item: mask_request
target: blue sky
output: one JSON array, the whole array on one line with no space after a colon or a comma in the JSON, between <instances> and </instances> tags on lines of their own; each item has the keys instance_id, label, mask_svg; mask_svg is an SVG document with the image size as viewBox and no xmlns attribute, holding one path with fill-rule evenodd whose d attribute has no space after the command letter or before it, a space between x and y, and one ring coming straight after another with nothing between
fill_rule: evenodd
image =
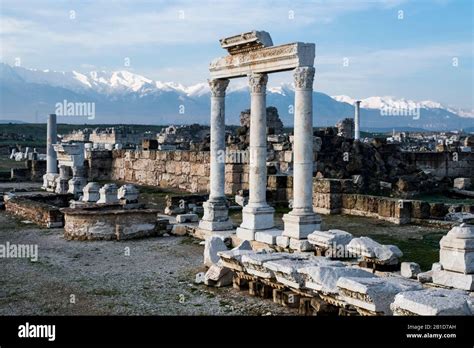
<instances>
[{"instance_id":1,"label":"blue sky","mask_svg":"<svg viewBox=\"0 0 474 348\"><path fill-rule=\"evenodd\" d=\"M316 70L315 89L330 95L344 94L357 98L388 95L418 100L431 99L448 105L473 109L474 56L473 31L473 0L297 1L203 1L122 1L0 0L1 7L0 38L0 60L13 65L18 57L23 67L31 68L86 72L92 70L128 70L156 80L171 81L188 85L204 81L208 76L208 62L227 53L219 47L219 38L254 29L269 31L275 44L299 41L316 43ZM269 85L273 86L292 81L289 73L270 75ZM244 84L246 80L240 79L231 83ZM128 57L131 66L123 66Z\"/></svg>"}]
</instances>

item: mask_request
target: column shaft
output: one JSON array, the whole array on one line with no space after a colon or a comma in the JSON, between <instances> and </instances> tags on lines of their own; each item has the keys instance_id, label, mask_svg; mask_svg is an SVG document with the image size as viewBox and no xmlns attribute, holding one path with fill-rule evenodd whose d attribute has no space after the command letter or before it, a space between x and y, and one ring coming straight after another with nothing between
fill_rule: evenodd
<instances>
[{"instance_id":1,"label":"column shaft","mask_svg":"<svg viewBox=\"0 0 474 348\"><path fill-rule=\"evenodd\" d=\"M313 131L313 117L312 108L314 69L313 67L301 67L296 69L294 73L295 83L295 96L294 133L293 156L294 160L293 167L293 204L292 211L283 217L284 225L284 230L283 235L295 239L304 239L315 230L320 229L320 217L313 212Z\"/></svg>"},{"instance_id":2,"label":"column shaft","mask_svg":"<svg viewBox=\"0 0 474 348\"><path fill-rule=\"evenodd\" d=\"M46 174L58 174L57 161L57 155L52 145L57 143L57 128L56 115L51 113L48 117L47 128L47 169Z\"/></svg>"},{"instance_id":3,"label":"column shaft","mask_svg":"<svg viewBox=\"0 0 474 348\"><path fill-rule=\"evenodd\" d=\"M360 101L356 101L355 104L354 124L354 139L356 140L360 140Z\"/></svg>"},{"instance_id":4,"label":"column shaft","mask_svg":"<svg viewBox=\"0 0 474 348\"><path fill-rule=\"evenodd\" d=\"M210 231L223 231L233 229L233 225L231 220L228 216L228 210L227 201L225 195L225 124L225 91L229 83L229 79L215 79L209 81L211 93L211 124L210 145L210 193L208 201L203 204L204 210L204 214L202 219L199 224L199 228Z\"/></svg>"}]
</instances>

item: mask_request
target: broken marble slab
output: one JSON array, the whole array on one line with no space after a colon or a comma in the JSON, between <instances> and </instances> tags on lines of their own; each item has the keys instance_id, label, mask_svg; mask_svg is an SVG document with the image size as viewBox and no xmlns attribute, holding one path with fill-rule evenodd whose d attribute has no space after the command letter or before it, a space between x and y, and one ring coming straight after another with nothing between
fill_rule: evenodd
<instances>
[{"instance_id":1,"label":"broken marble slab","mask_svg":"<svg viewBox=\"0 0 474 348\"><path fill-rule=\"evenodd\" d=\"M375 241L368 237L358 237L360 238L355 238L350 241L346 248L352 254L361 256L372 260L377 263L387 265L391 265L399 263L399 259L404 255L397 246L393 245L383 245Z\"/></svg>"},{"instance_id":2,"label":"broken marble slab","mask_svg":"<svg viewBox=\"0 0 474 348\"><path fill-rule=\"evenodd\" d=\"M327 231L314 231L313 233L309 234L307 238L309 243L322 248L327 249L332 248L336 246L341 245L345 246L352 240L353 236L349 233L345 231L336 229L331 229Z\"/></svg>"},{"instance_id":3,"label":"broken marble slab","mask_svg":"<svg viewBox=\"0 0 474 348\"><path fill-rule=\"evenodd\" d=\"M220 258L220 261L224 266L236 271L244 271L244 267L242 263L241 264L241 259L243 255L253 254L258 252L253 250L249 241L245 240L238 246L230 250L222 251L217 252L217 254Z\"/></svg>"},{"instance_id":4,"label":"broken marble slab","mask_svg":"<svg viewBox=\"0 0 474 348\"><path fill-rule=\"evenodd\" d=\"M275 277L274 272L263 265L268 262L283 259L291 259L295 260L302 259L306 259L311 255L307 255L292 253L276 253L266 253L243 255L242 258L242 263L244 266L247 273L263 278L270 279Z\"/></svg>"},{"instance_id":5,"label":"broken marble slab","mask_svg":"<svg viewBox=\"0 0 474 348\"><path fill-rule=\"evenodd\" d=\"M343 277L358 278L362 277L369 278L376 278L377 276L370 272L359 268L347 267L342 266L338 265L326 265L305 267L298 269L298 273L304 274L303 275L305 282L304 286L309 289L315 290L317 292L322 292L325 294L338 294L337 282L339 278Z\"/></svg>"},{"instance_id":6,"label":"broken marble slab","mask_svg":"<svg viewBox=\"0 0 474 348\"><path fill-rule=\"evenodd\" d=\"M276 239L276 245L283 248L287 248L289 247L290 239L289 237L285 236L277 236Z\"/></svg>"},{"instance_id":7,"label":"broken marble slab","mask_svg":"<svg viewBox=\"0 0 474 348\"><path fill-rule=\"evenodd\" d=\"M436 284L454 288L463 290L474 291L474 274L466 274L444 270L437 270L432 272L432 280L434 284Z\"/></svg>"},{"instance_id":8,"label":"broken marble slab","mask_svg":"<svg viewBox=\"0 0 474 348\"><path fill-rule=\"evenodd\" d=\"M220 251L224 251L228 250L228 249L224 242L222 238L218 236L212 236L207 238L206 237L204 252L204 264L209 267L217 263L220 259L217 253Z\"/></svg>"},{"instance_id":9,"label":"broken marble slab","mask_svg":"<svg viewBox=\"0 0 474 348\"><path fill-rule=\"evenodd\" d=\"M421 290L422 286L419 282L399 277L357 278L342 277L337 281L337 285L341 298L347 303L371 312L380 313L387 315L392 315L390 305L393 301L396 294L404 291L417 290Z\"/></svg>"},{"instance_id":10,"label":"broken marble slab","mask_svg":"<svg viewBox=\"0 0 474 348\"><path fill-rule=\"evenodd\" d=\"M394 301L390 306L394 315L419 315L430 316L453 315L474 315L474 308L473 303L474 299L467 294L467 292L457 290L437 289L433 288L419 291L410 291L402 292L396 295Z\"/></svg>"},{"instance_id":11,"label":"broken marble slab","mask_svg":"<svg viewBox=\"0 0 474 348\"><path fill-rule=\"evenodd\" d=\"M278 229L271 229L269 230L257 232L255 234L255 240L259 242L265 243L271 245L275 245L276 243L276 238L281 235L283 231Z\"/></svg>"},{"instance_id":12,"label":"broken marble slab","mask_svg":"<svg viewBox=\"0 0 474 348\"><path fill-rule=\"evenodd\" d=\"M211 266L206 273L204 277L204 284L208 286L222 287L232 284L233 272L228 268L224 266L220 262Z\"/></svg>"},{"instance_id":13,"label":"broken marble slab","mask_svg":"<svg viewBox=\"0 0 474 348\"><path fill-rule=\"evenodd\" d=\"M433 272L431 269L430 271L419 273L417 276L418 281L421 283L429 283L433 281L432 274L433 276Z\"/></svg>"},{"instance_id":14,"label":"broken marble slab","mask_svg":"<svg viewBox=\"0 0 474 348\"><path fill-rule=\"evenodd\" d=\"M339 261L333 261L325 257L311 256L303 259L293 258L287 258L265 262L262 267L274 272L277 281L290 287L298 289L304 285L304 275L298 272L299 269L313 266L324 265L332 265L336 267L344 267L345 265Z\"/></svg>"}]
</instances>

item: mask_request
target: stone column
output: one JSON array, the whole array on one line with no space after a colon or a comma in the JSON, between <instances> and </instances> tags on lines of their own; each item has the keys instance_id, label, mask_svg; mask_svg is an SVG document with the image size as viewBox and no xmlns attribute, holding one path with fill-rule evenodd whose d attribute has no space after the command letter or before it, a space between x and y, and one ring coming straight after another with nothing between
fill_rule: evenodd
<instances>
[{"instance_id":1,"label":"stone column","mask_svg":"<svg viewBox=\"0 0 474 348\"><path fill-rule=\"evenodd\" d=\"M225 97L225 91L229 83L229 79L215 79L209 81L211 93L211 134L210 155L211 159L210 168L210 193L208 201L203 204L204 210L204 215L199 224L199 228L210 231L223 231L233 229L233 225L231 220L228 216L228 208L225 193Z\"/></svg>"},{"instance_id":2,"label":"stone column","mask_svg":"<svg viewBox=\"0 0 474 348\"><path fill-rule=\"evenodd\" d=\"M361 101L356 101L355 104L354 126L355 133L354 136L354 140L360 141L360 105Z\"/></svg>"},{"instance_id":3,"label":"stone column","mask_svg":"<svg viewBox=\"0 0 474 348\"><path fill-rule=\"evenodd\" d=\"M58 178L57 155L56 151L54 149L53 144L57 144L57 131L56 114L50 114L48 118L47 127L47 164L46 173L43 177L43 189L48 191L55 192L56 186L56 179Z\"/></svg>"},{"instance_id":4,"label":"stone column","mask_svg":"<svg viewBox=\"0 0 474 348\"><path fill-rule=\"evenodd\" d=\"M249 174L249 199L248 203L243 209L242 222L241 226L237 229L237 236L242 239L249 240L254 240L257 231L270 229L274 227L274 209L267 204L266 199L267 175L266 161L267 153L267 127L266 104L266 86L268 79L267 74L251 74L249 78L251 97L250 132L250 144L249 149L250 153Z\"/></svg>"},{"instance_id":5,"label":"stone column","mask_svg":"<svg viewBox=\"0 0 474 348\"><path fill-rule=\"evenodd\" d=\"M46 174L58 174L57 161L57 155L52 145L57 143L57 129L56 114L50 114L48 119L47 126L47 169Z\"/></svg>"},{"instance_id":6,"label":"stone column","mask_svg":"<svg viewBox=\"0 0 474 348\"><path fill-rule=\"evenodd\" d=\"M313 184L313 126L312 115L313 82L315 69L312 67L301 67L294 70L295 90L294 139L293 150L293 206L291 212L283 216L284 226L283 236L298 239L304 239L312 232L320 229L321 220L319 216L313 212Z\"/></svg>"}]
</instances>

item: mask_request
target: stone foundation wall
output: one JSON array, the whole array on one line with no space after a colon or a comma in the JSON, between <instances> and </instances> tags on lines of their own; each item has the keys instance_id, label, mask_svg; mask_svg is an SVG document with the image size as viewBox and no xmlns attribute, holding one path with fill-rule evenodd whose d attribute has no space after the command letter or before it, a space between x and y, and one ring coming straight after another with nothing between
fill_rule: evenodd
<instances>
[{"instance_id":1,"label":"stone foundation wall","mask_svg":"<svg viewBox=\"0 0 474 348\"><path fill-rule=\"evenodd\" d=\"M100 180L110 180L112 176L113 161L112 152L113 151L102 150L98 151L86 151L85 164L86 171L89 181Z\"/></svg>"},{"instance_id":2,"label":"stone foundation wall","mask_svg":"<svg viewBox=\"0 0 474 348\"><path fill-rule=\"evenodd\" d=\"M97 210L75 209L66 208L62 210L65 222L64 227L64 238L71 240L120 240L161 235L165 233L169 220L157 218L158 210L152 209L121 209L107 210L101 209Z\"/></svg>"},{"instance_id":3,"label":"stone foundation wall","mask_svg":"<svg viewBox=\"0 0 474 348\"><path fill-rule=\"evenodd\" d=\"M372 217L398 224L405 224L422 220L443 220L448 212L474 212L474 205L464 204L465 205L438 203L432 203L416 200L405 200L387 197L359 194L356 192L351 180L325 179L315 179L313 183L313 207L318 213L325 214L343 214Z\"/></svg>"},{"instance_id":4,"label":"stone foundation wall","mask_svg":"<svg viewBox=\"0 0 474 348\"><path fill-rule=\"evenodd\" d=\"M36 224L46 228L61 227L64 225L64 218L62 213L60 212L59 207L66 206L69 199L73 199L71 195L55 195L50 197L39 195L35 196L20 196L11 198L5 201L5 211L24 220L29 220Z\"/></svg>"},{"instance_id":5,"label":"stone foundation wall","mask_svg":"<svg viewBox=\"0 0 474 348\"><path fill-rule=\"evenodd\" d=\"M113 150L112 155L111 173L109 179L144 185L179 188L194 193L204 193L209 191L210 169L210 152L204 151L196 151L178 150L174 151L144 150L139 151L129 150ZM268 169L268 195L271 200L286 201L292 196L292 177L279 172L286 171L291 168L291 151L281 150L270 153L271 159ZM226 160L225 173L225 193L230 195L235 194L240 190L248 190L249 182L249 166L245 163L235 163L237 158L232 151L228 151ZM95 162L91 162L92 167Z\"/></svg>"}]
</instances>

